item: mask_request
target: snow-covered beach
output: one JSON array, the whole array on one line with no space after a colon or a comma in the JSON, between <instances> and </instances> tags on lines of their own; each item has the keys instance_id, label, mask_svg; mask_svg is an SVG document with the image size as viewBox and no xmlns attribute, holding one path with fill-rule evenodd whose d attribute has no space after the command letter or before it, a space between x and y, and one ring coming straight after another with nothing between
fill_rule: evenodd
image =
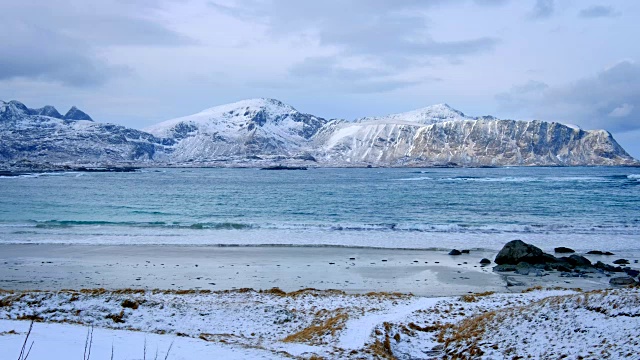
<instances>
[{"instance_id":1,"label":"snow-covered beach","mask_svg":"<svg viewBox=\"0 0 640 360\"><path fill-rule=\"evenodd\" d=\"M234 359L342 359L409 359L464 358L509 359L515 357L589 359L634 357L638 352L638 342L634 337L638 324L640 298L637 288L587 292L536 288L513 294L486 293L473 295L431 298L389 293L347 294L337 291L306 290L288 293L275 289L260 292L248 289L223 292L161 291L120 290L116 291L96 290L48 292L5 292L1 294L0 317L12 320L0 320L0 345L3 358L15 358L25 340L30 319L36 319L26 344L32 348L30 359L60 359L79 358L89 345L93 358L138 359L167 356L171 359L217 358Z\"/></svg>"}]
</instances>

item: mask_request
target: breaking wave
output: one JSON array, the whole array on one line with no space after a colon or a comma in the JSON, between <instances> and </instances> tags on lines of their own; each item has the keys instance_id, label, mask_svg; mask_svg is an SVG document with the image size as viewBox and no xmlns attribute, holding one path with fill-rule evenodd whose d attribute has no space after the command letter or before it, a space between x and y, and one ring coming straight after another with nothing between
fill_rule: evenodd
<instances>
[{"instance_id":1,"label":"breaking wave","mask_svg":"<svg viewBox=\"0 0 640 360\"><path fill-rule=\"evenodd\" d=\"M251 230L264 231L277 230L311 232L317 231L343 233L371 232L408 233L440 233L483 234L604 234L610 235L615 234L640 235L640 223L611 225L593 224L589 225L579 224L468 224L461 223L449 224L371 223L356 224L350 223L341 224L323 223L255 223L221 222L190 223L140 222L79 221L50 220L48 221L33 221L26 224L4 223L0 227L14 234L24 232L25 228L57 231L70 228L79 227L91 229L92 234L97 235L108 232L115 228L147 228L150 234L162 234L162 229L182 231L206 230L245 231Z\"/></svg>"}]
</instances>

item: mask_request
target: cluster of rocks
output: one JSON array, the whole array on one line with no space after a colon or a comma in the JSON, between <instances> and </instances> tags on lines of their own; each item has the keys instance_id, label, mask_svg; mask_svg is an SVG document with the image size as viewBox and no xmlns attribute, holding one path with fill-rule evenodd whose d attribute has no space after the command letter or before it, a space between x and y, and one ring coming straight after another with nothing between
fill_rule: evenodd
<instances>
[{"instance_id":1,"label":"cluster of rocks","mask_svg":"<svg viewBox=\"0 0 640 360\"><path fill-rule=\"evenodd\" d=\"M456 256L464 254L469 254L470 252L471 251L467 249L461 250L453 249L447 254L449 255ZM487 259L488 258L484 258L480 260L480 264L483 266L487 266L487 265L491 264L491 260Z\"/></svg>"},{"instance_id":2,"label":"cluster of rocks","mask_svg":"<svg viewBox=\"0 0 640 360\"><path fill-rule=\"evenodd\" d=\"M547 271L559 271L563 277L581 277L588 278L593 276L589 274L603 274L608 277L612 277L612 273L626 273L626 275L614 277L609 281L611 285L632 285L637 283L636 278L640 275L640 271L628 267L629 261L625 259L619 259L612 262L618 266L611 265L598 261L594 264L583 256L576 254L574 250L564 247L554 248L555 252L559 254L572 254L568 256L557 257L543 252L540 248L519 240L514 240L507 243L496 256L494 271L501 272L514 272L521 275L530 275L543 276L548 275ZM613 253L595 250L587 253L594 255L613 255Z\"/></svg>"}]
</instances>

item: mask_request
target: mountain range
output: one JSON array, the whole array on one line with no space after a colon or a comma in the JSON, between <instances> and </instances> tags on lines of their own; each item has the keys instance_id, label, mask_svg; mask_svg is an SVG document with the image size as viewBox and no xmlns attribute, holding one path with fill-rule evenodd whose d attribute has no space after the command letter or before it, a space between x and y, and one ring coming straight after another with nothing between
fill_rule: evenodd
<instances>
[{"instance_id":1,"label":"mountain range","mask_svg":"<svg viewBox=\"0 0 640 360\"><path fill-rule=\"evenodd\" d=\"M17 101L0 102L0 164L30 163L115 165L210 166L263 166L267 164L307 164L313 166L531 166L639 165L605 130L586 130L555 122L537 121L501 120L491 116L471 117L443 103L408 112L377 117L367 117L354 120L328 119L300 112L279 100L259 98L214 107L192 115L170 120L139 130L112 124L94 122L89 115L73 106L63 117L52 105L34 110Z\"/></svg>"}]
</instances>

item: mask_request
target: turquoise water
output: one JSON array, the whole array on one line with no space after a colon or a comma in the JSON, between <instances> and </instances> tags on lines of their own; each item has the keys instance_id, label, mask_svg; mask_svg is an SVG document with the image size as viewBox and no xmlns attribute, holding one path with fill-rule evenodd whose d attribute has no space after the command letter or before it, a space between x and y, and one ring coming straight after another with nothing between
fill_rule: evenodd
<instances>
[{"instance_id":1,"label":"turquoise water","mask_svg":"<svg viewBox=\"0 0 640 360\"><path fill-rule=\"evenodd\" d=\"M640 250L640 168L489 168L484 169L313 169L306 171L263 171L255 169L148 169L133 173L63 173L0 179L0 243L160 244L263 245L279 244L316 246L329 245L411 248L436 248L461 247L498 248L506 240L521 238L549 247L560 243L586 249L599 247Z\"/></svg>"}]
</instances>

